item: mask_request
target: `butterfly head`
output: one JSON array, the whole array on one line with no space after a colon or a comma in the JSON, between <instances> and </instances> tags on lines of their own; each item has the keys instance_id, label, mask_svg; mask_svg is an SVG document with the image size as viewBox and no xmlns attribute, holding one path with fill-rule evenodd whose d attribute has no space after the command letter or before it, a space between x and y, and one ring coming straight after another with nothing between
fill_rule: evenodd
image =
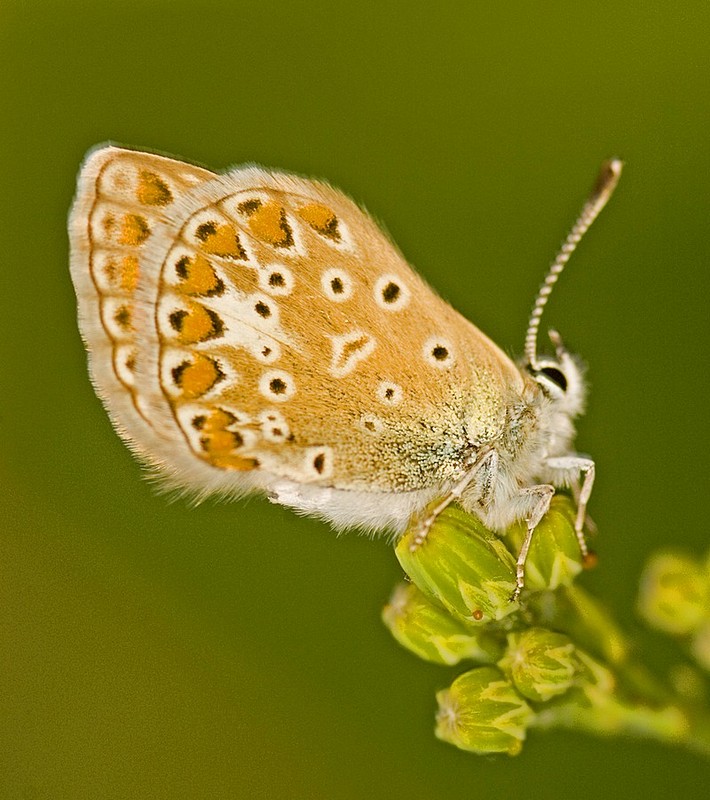
<instances>
[{"instance_id":1,"label":"butterfly head","mask_svg":"<svg viewBox=\"0 0 710 800\"><path fill-rule=\"evenodd\" d=\"M586 392L582 366L576 358L567 351L558 332L550 329L549 336L555 348L555 357L537 357L534 362L528 362L526 366L528 372L539 386L543 393L557 408L561 412L570 417L577 417L583 410Z\"/></svg>"}]
</instances>

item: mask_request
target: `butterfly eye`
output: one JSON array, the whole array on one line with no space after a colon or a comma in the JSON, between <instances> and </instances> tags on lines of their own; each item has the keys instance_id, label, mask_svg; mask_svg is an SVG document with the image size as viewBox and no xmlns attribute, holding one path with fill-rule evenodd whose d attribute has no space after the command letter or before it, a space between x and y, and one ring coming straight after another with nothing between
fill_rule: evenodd
<instances>
[{"instance_id":1,"label":"butterfly eye","mask_svg":"<svg viewBox=\"0 0 710 800\"><path fill-rule=\"evenodd\" d=\"M558 367L548 366L541 369L539 374L543 374L564 392L566 392L568 385L567 379L563 372Z\"/></svg>"}]
</instances>

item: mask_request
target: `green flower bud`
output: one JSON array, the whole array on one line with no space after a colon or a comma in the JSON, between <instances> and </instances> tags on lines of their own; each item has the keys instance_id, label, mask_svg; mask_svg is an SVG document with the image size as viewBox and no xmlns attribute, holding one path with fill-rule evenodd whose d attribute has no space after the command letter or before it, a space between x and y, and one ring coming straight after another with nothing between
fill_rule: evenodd
<instances>
[{"instance_id":1,"label":"green flower bud","mask_svg":"<svg viewBox=\"0 0 710 800\"><path fill-rule=\"evenodd\" d=\"M549 511L535 529L526 561L525 570L525 588L534 590L555 589L562 585L570 585L582 569L582 557L574 526L576 511L573 501L565 494L556 494L552 499ZM525 523L520 521L507 530L506 540L513 552L518 553L522 546L527 530Z\"/></svg>"},{"instance_id":2,"label":"green flower bud","mask_svg":"<svg viewBox=\"0 0 710 800\"><path fill-rule=\"evenodd\" d=\"M516 755L521 751L527 728L534 720L535 714L525 700L496 667L480 667L460 675L448 689L437 693L439 708L437 715L436 736L462 749L478 753L506 753Z\"/></svg>"},{"instance_id":3,"label":"green flower bud","mask_svg":"<svg viewBox=\"0 0 710 800\"><path fill-rule=\"evenodd\" d=\"M641 614L651 626L670 634L681 636L692 634L700 629L710 618L710 580L703 566L685 555L670 553L660 553L652 557L648 563L641 578L638 606Z\"/></svg>"},{"instance_id":4,"label":"green flower bud","mask_svg":"<svg viewBox=\"0 0 710 800\"><path fill-rule=\"evenodd\" d=\"M539 702L544 702L555 696L565 693L573 684L580 666L575 653L575 645L566 635L535 626L525 631L508 635L508 648L504 657L498 665L511 680L519 692L528 699Z\"/></svg>"},{"instance_id":5,"label":"green flower bud","mask_svg":"<svg viewBox=\"0 0 710 800\"><path fill-rule=\"evenodd\" d=\"M613 665L621 665L629 659L630 646L624 633L618 626L607 609L601 602L577 585L573 585L554 592L539 592L530 599L529 607L535 614L536 620L542 625L567 634L581 648Z\"/></svg>"},{"instance_id":6,"label":"green flower bud","mask_svg":"<svg viewBox=\"0 0 710 800\"><path fill-rule=\"evenodd\" d=\"M703 669L710 671L710 621L707 621L696 633L691 643L691 652L694 658Z\"/></svg>"},{"instance_id":7,"label":"green flower bud","mask_svg":"<svg viewBox=\"0 0 710 800\"><path fill-rule=\"evenodd\" d=\"M452 613L470 621L481 622L500 619L518 610L518 604L511 601L515 586L515 560L500 539L485 528L478 518L450 505L435 521L422 544L413 545L417 525L412 525L397 544L396 554L404 570L423 593Z\"/></svg>"},{"instance_id":8,"label":"green flower bud","mask_svg":"<svg viewBox=\"0 0 710 800\"><path fill-rule=\"evenodd\" d=\"M397 641L416 655L425 660L444 665L453 665L464 659L470 659L483 664L493 663L502 656L503 647L499 639L485 628L451 615L441 606L428 599L414 584L401 584L396 587L382 614L383 621Z\"/></svg>"}]
</instances>

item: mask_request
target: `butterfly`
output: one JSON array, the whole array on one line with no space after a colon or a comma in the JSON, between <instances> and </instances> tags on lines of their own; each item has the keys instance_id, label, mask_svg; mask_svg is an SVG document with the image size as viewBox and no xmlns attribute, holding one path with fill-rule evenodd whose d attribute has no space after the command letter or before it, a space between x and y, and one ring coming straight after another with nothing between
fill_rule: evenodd
<instances>
[{"instance_id":1,"label":"butterfly","mask_svg":"<svg viewBox=\"0 0 710 800\"><path fill-rule=\"evenodd\" d=\"M529 325L523 362L515 364L498 346L433 292L371 218L348 197L326 183L249 165L220 174L169 157L105 145L90 152L82 167L70 220L71 272L78 300L79 326L88 351L91 377L115 427L134 453L169 485L192 492L198 499L216 493L233 497L260 491L274 502L345 527L400 534L413 519L418 527L413 546L421 546L438 513L454 499L496 531L524 518L529 530L518 560L516 598L523 586L525 557L533 533L557 486L578 486L577 535L584 555L587 551L582 527L594 477L594 461L573 451L574 419L582 411L585 389L581 368L553 331L554 356L537 356L537 335L542 309L572 250L610 196L620 174L621 161L609 161L539 292Z\"/></svg>"}]
</instances>

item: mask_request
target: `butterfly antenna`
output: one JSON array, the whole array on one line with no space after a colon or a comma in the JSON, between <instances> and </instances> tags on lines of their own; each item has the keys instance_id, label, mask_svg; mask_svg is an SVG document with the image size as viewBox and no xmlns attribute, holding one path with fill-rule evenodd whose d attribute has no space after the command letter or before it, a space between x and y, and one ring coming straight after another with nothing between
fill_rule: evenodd
<instances>
[{"instance_id":1,"label":"butterfly antenna","mask_svg":"<svg viewBox=\"0 0 710 800\"><path fill-rule=\"evenodd\" d=\"M612 159L603 163L595 185L581 212L566 238L553 262L537 295L527 328L524 353L526 362L533 370L538 368L537 355L537 336L543 312L553 288L579 242L607 203L617 185L622 170L623 162L618 159Z\"/></svg>"}]
</instances>

